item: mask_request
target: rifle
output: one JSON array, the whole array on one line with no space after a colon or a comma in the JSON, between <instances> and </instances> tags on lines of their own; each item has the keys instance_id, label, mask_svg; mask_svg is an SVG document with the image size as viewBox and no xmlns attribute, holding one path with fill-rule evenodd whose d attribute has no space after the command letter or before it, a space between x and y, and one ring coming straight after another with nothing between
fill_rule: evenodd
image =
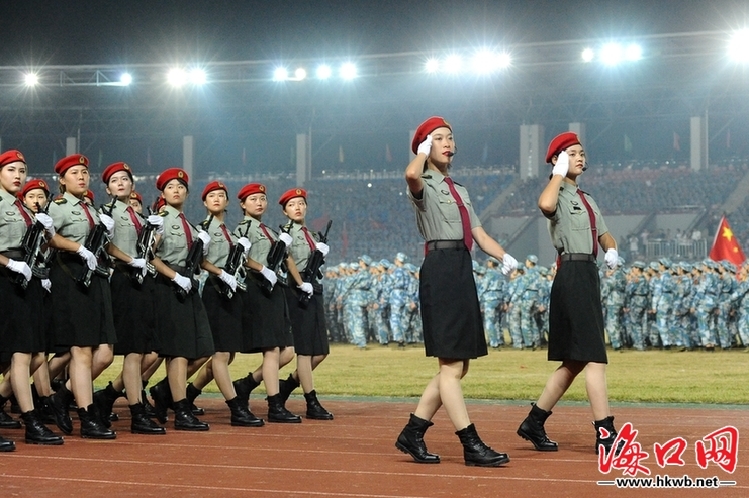
<instances>
[{"instance_id":1,"label":"rifle","mask_svg":"<svg viewBox=\"0 0 749 498\"><path fill-rule=\"evenodd\" d=\"M44 226L38 221L36 221L27 228L21 243L21 248L24 253L24 260L32 271L41 253L41 248L44 242ZM21 274L15 274L14 282L19 285L25 290L28 286L29 281ZM51 203L49 199L43 211L37 202L36 204L37 211L47 214Z\"/></svg>"},{"instance_id":2,"label":"rifle","mask_svg":"<svg viewBox=\"0 0 749 498\"><path fill-rule=\"evenodd\" d=\"M84 245L97 259L97 265L95 270L90 270L85 262L81 272L76 281L84 287L88 288L91 282L91 278L95 272L98 276L109 277L109 271L107 267L100 264L100 260L104 255L104 249L109 240L106 226L101 221L89 232ZM109 212L106 212L106 203L102 208L102 212L111 217L116 199L113 195L109 208ZM82 208L87 210L87 207Z\"/></svg>"},{"instance_id":3,"label":"rifle","mask_svg":"<svg viewBox=\"0 0 749 498\"><path fill-rule=\"evenodd\" d=\"M200 264L203 258L203 242L198 237L189 249L186 260L185 271L186 275L191 281L192 285L190 293L197 292L199 284L194 276L200 272ZM175 284L175 291L179 300L184 302L188 294L183 288ZM215 215L211 215L204 223L204 226L209 226Z\"/></svg>"},{"instance_id":4,"label":"rifle","mask_svg":"<svg viewBox=\"0 0 749 498\"><path fill-rule=\"evenodd\" d=\"M270 250L268 254L266 267L275 273L285 259L287 247L280 239L272 242ZM266 279L262 277L260 284L263 291L268 295L273 291L273 285ZM288 233L291 227L291 221L284 226L279 226L281 232Z\"/></svg>"},{"instance_id":5,"label":"rifle","mask_svg":"<svg viewBox=\"0 0 749 498\"><path fill-rule=\"evenodd\" d=\"M231 248L227 258L227 262L223 269L223 270L232 275L236 278L239 272L244 266L245 257L244 254L244 247L240 244L234 244ZM219 294L226 299L229 300L233 297L234 293L230 287L222 281L219 280ZM244 282L240 283L238 278L237 280L237 289L244 291L246 291L246 286ZM246 237L249 232L251 222L247 224L246 232L241 236Z\"/></svg>"},{"instance_id":6,"label":"rifle","mask_svg":"<svg viewBox=\"0 0 749 498\"><path fill-rule=\"evenodd\" d=\"M154 258L153 247L154 243L156 226L146 223L138 237L136 244L136 258L141 258L146 260L146 272L154 277L156 273L155 267L149 262ZM142 285L145 277L142 269L132 268L130 272L130 277L132 282L138 285ZM153 214L150 205L148 211L149 215Z\"/></svg>"},{"instance_id":7,"label":"rifle","mask_svg":"<svg viewBox=\"0 0 749 498\"><path fill-rule=\"evenodd\" d=\"M324 263L324 257L320 251L316 249L310 254L305 270L301 274L303 281L308 283L313 284L316 279L322 279L323 276L320 269ZM332 219L328 221L324 234L319 232L318 233L318 237L321 243L327 243L328 238L328 234L332 224ZM299 303L302 307L306 307L310 299L310 298L306 293L302 292L299 296Z\"/></svg>"}]
</instances>

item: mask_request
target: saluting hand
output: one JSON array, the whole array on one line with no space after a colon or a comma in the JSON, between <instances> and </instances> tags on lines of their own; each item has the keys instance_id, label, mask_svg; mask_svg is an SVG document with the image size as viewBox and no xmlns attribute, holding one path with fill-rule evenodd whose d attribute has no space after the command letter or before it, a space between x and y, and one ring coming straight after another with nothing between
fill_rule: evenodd
<instances>
[{"instance_id":1,"label":"saluting hand","mask_svg":"<svg viewBox=\"0 0 749 498\"><path fill-rule=\"evenodd\" d=\"M566 151L562 151L557 157L557 161L552 170L552 175L560 175L565 178L569 169L569 159L568 155Z\"/></svg>"},{"instance_id":2,"label":"saluting hand","mask_svg":"<svg viewBox=\"0 0 749 498\"><path fill-rule=\"evenodd\" d=\"M419 145L417 149L417 155L422 153L426 155L427 157L430 155L432 144L432 137L431 135L427 135L426 139L420 144Z\"/></svg>"}]
</instances>

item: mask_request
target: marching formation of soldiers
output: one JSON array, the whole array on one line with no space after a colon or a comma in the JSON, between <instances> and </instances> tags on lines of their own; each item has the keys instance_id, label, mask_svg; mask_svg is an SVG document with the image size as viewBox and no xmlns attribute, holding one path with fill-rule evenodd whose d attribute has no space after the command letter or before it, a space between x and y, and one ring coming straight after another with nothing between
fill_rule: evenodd
<instances>
[{"instance_id":1,"label":"marching formation of soldiers","mask_svg":"<svg viewBox=\"0 0 749 498\"><path fill-rule=\"evenodd\" d=\"M628 267L621 265L615 270L601 270L601 293L607 339L614 350L631 349L635 350L658 349L683 351L699 349L713 351L717 348L725 350L749 345L749 292L748 266L738 268L727 262L673 263L666 259L648 263L636 261ZM392 263L387 260L374 261L364 254L356 263L342 263L325 271L330 291L324 296L330 340L334 342L348 342L364 349L368 343L397 343L399 347L422 341L418 294L419 267L407 262L405 254L398 253ZM496 349L505 346L534 350L546 346L550 291L556 268L539 266L537 256L529 255L524 264L505 278L501 273L498 261L489 257L483 266L474 260L474 272L488 346Z\"/></svg>"}]
</instances>

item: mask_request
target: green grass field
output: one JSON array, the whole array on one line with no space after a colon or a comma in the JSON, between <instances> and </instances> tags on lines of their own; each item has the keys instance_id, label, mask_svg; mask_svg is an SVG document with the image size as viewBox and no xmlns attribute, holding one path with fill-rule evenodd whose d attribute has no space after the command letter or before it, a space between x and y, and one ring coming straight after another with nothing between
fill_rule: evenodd
<instances>
[{"instance_id":1,"label":"green grass field","mask_svg":"<svg viewBox=\"0 0 749 498\"><path fill-rule=\"evenodd\" d=\"M635 351L617 352L610 351L607 373L609 396L611 402L749 404L749 389L745 384L749 370L749 354L742 351L704 352ZM394 346L371 345L364 351L347 344L333 344L330 355L315 372L315 384L320 395L399 397L418 397L428 381L437 371L437 359L425 357L423 346L411 346L400 350ZM473 361L463 384L464 396L471 399L531 401L537 398L550 374L559 364L546 361L546 350L533 351L505 348ZM233 378L240 378L260 364L261 355L239 355L230 368ZM568 401L587 401L582 373L562 400ZM121 358L116 358L114 363L97 381L97 387L101 387L119 373ZM294 361L283 369L281 376L285 378L293 369ZM204 392L218 392L215 384L211 382ZM153 378L157 380L164 377L163 368ZM257 394L264 392L261 385Z\"/></svg>"}]
</instances>

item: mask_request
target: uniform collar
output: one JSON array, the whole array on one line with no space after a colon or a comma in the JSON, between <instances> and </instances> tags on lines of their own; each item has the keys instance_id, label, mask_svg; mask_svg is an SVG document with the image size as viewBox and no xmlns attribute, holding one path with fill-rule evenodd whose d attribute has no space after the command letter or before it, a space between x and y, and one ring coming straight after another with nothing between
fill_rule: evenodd
<instances>
[{"instance_id":1,"label":"uniform collar","mask_svg":"<svg viewBox=\"0 0 749 498\"><path fill-rule=\"evenodd\" d=\"M167 204L166 204L163 209L165 212L174 217L178 217L181 213L179 210Z\"/></svg>"},{"instance_id":2,"label":"uniform collar","mask_svg":"<svg viewBox=\"0 0 749 498\"><path fill-rule=\"evenodd\" d=\"M66 191L63 195L63 198L74 205L78 205L86 202L81 198L79 198L75 196L69 192Z\"/></svg>"},{"instance_id":3,"label":"uniform collar","mask_svg":"<svg viewBox=\"0 0 749 498\"><path fill-rule=\"evenodd\" d=\"M10 203L14 203L17 198L17 197L10 193L0 188L0 199L5 200Z\"/></svg>"}]
</instances>

